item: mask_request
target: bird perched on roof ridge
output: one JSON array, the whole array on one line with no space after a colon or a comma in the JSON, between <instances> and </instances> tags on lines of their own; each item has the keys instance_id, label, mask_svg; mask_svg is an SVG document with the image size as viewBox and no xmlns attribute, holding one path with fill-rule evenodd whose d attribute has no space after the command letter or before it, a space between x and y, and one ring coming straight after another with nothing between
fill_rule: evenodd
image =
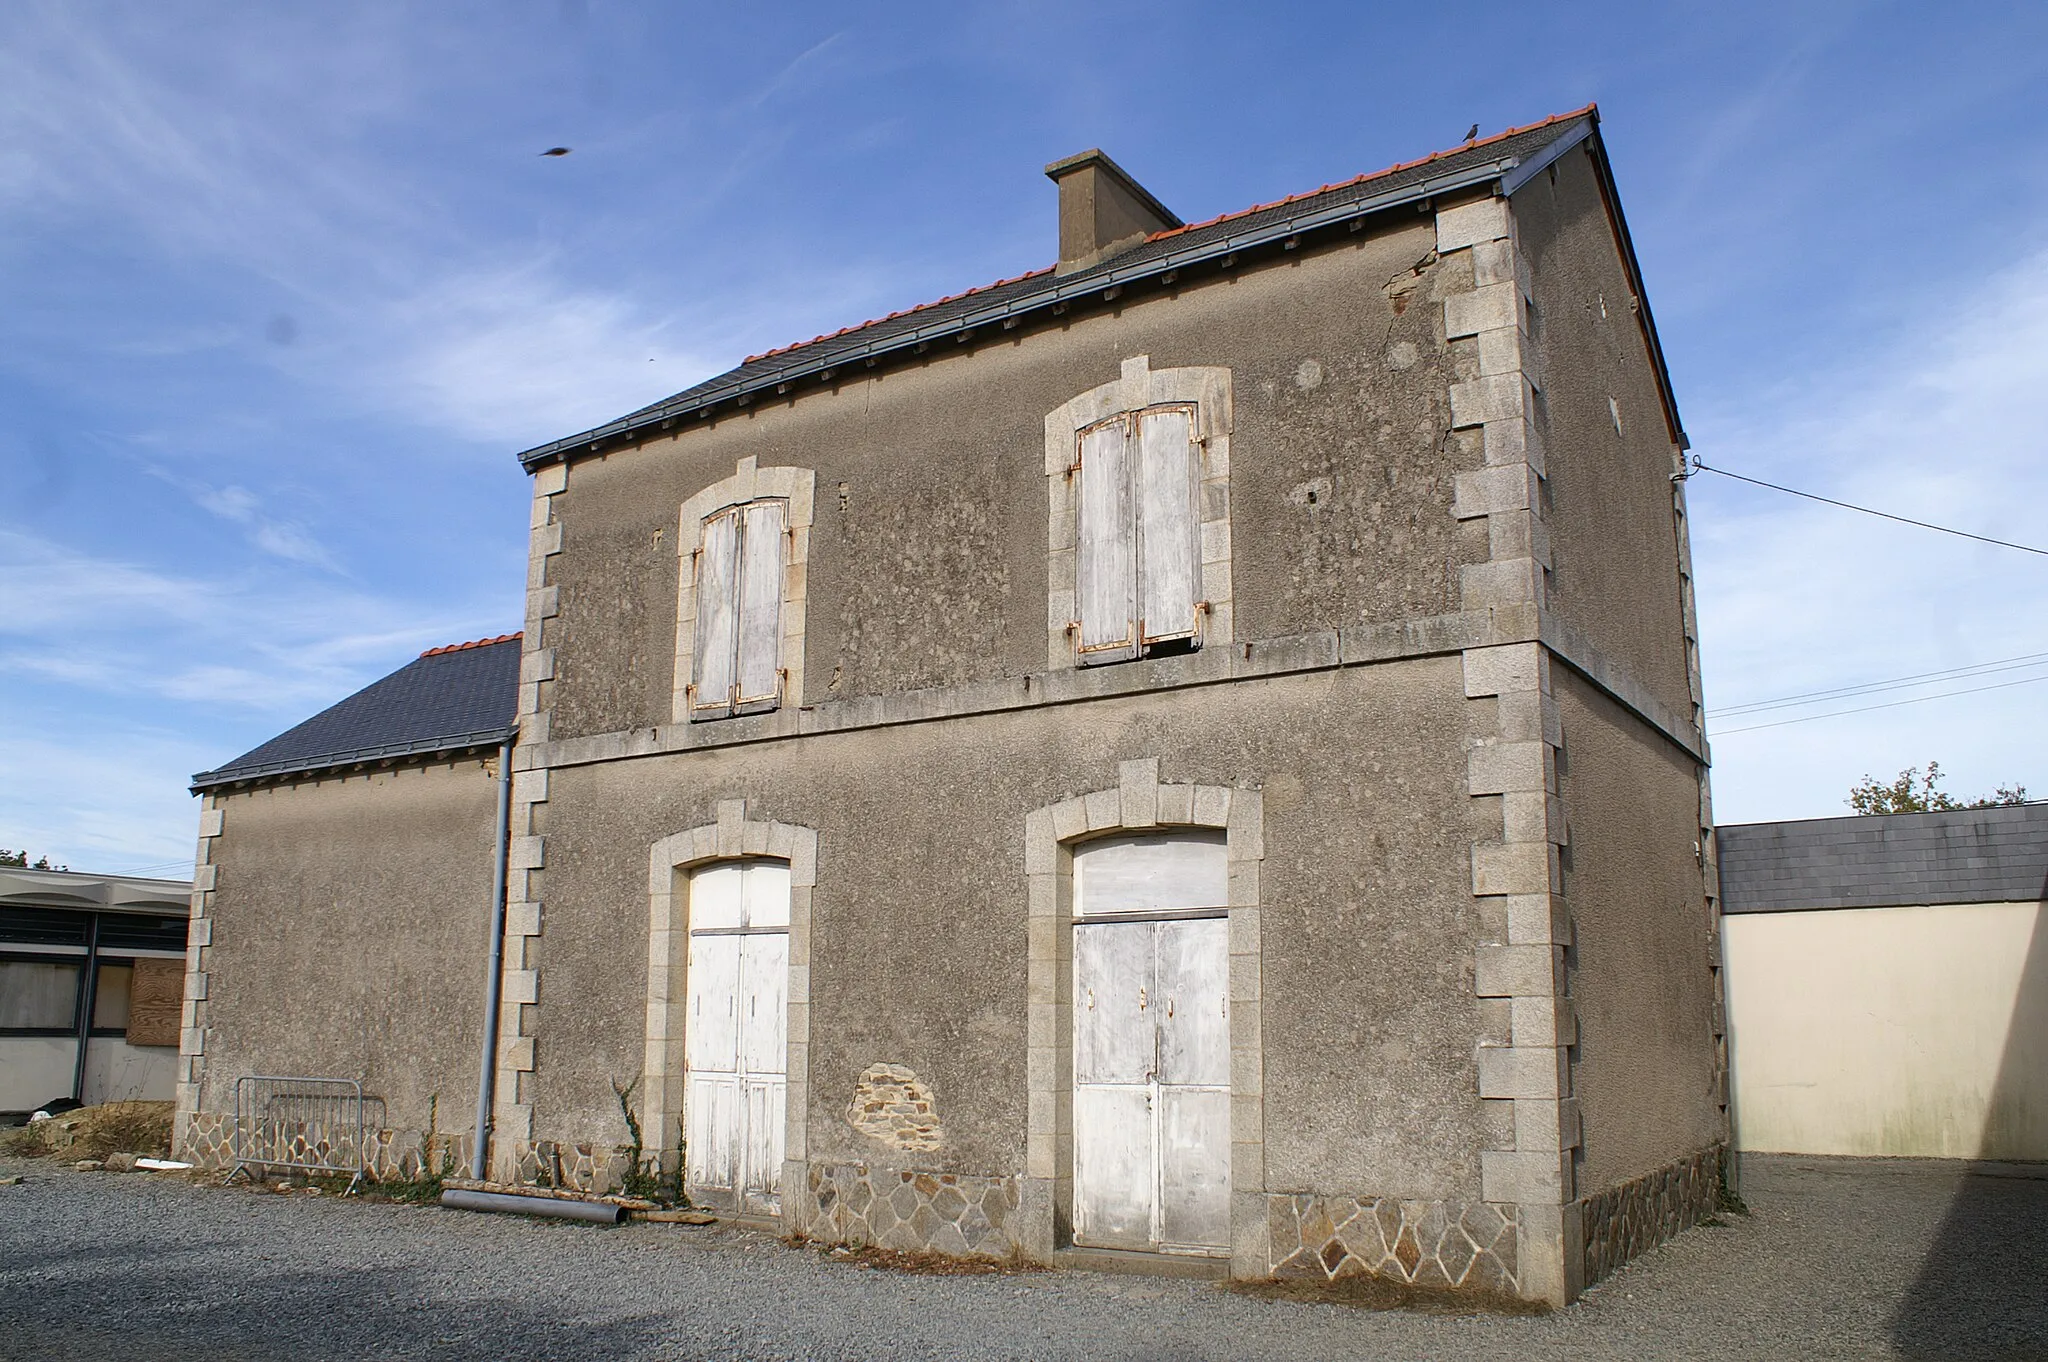
<instances>
[{"instance_id":1,"label":"bird perched on roof ridge","mask_svg":"<svg viewBox=\"0 0 2048 1362\"><path fill-rule=\"evenodd\" d=\"M559 157L568 155L571 151L569 147L556 146L543 151L539 155L545 157Z\"/></svg>"},{"instance_id":2,"label":"bird perched on roof ridge","mask_svg":"<svg viewBox=\"0 0 2048 1362\"><path fill-rule=\"evenodd\" d=\"M1479 125L1475 122L1469 129L1462 141L1469 142L1476 140L1479 132Z\"/></svg>"}]
</instances>

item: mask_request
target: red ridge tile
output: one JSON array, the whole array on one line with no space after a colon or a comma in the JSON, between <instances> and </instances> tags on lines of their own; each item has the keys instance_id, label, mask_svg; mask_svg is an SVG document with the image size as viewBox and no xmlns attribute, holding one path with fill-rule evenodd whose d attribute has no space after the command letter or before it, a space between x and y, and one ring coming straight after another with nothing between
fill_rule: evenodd
<instances>
[{"instance_id":1,"label":"red ridge tile","mask_svg":"<svg viewBox=\"0 0 2048 1362\"><path fill-rule=\"evenodd\" d=\"M488 638L441 646L426 650L419 654L422 658L520 640L523 636L523 630Z\"/></svg>"}]
</instances>

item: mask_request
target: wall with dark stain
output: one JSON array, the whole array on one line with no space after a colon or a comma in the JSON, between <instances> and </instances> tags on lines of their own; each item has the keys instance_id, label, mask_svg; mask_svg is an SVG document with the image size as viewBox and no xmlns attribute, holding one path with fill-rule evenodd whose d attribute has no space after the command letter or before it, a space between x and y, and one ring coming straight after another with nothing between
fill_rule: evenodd
<instances>
[{"instance_id":1,"label":"wall with dark stain","mask_svg":"<svg viewBox=\"0 0 2048 1362\"><path fill-rule=\"evenodd\" d=\"M1634 298L1589 155L1575 150L1532 179L1512 200L1520 248L1529 262L1547 478L1552 608L1671 710L1682 717L1692 715L1671 475L1677 454Z\"/></svg>"},{"instance_id":2,"label":"wall with dark stain","mask_svg":"<svg viewBox=\"0 0 2048 1362\"><path fill-rule=\"evenodd\" d=\"M1577 1191L1582 1197L1657 1170L1724 1137L1716 1088L1710 921L1697 851L1699 794L1695 761L1568 668L1557 666L1552 677L1565 741L1558 782L1570 838L1563 856L1564 892L1571 905L1576 940L1568 953L1569 987L1580 1024L1571 1080L1582 1114L1583 1144Z\"/></svg>"},{"instance_id":3,"label":"wall with dark stain","mask_svg":"<svg viewBox=\"0 0 2048 1362\"><path fill-rule=\"evenodd\" d=\"M1124 358L1149 353L1153 368L1219 364L1233 369L1236 426L1231 445L1236 636L1251 639L1456 610L1459 565L1485 558L1483 534L1449 516L1454 455L1447 451L1449 359L1444 343L1429 218L1321 252L1227 273L1056 327L964 347L947 342L916 366L846 376L836 387L776 401L635 448L571 463L558 510L564 537L549 579L560 587L560 616L547 627L556 662L551 733L556 739L669 722L678 572L676 510L685 498L732 473L739 458L812 468L818 479L807 583L806 702L1014 676L1044 669L1047 580L1043 417L1059 404L1117 376Z\"/></svg>"},{"instance_id":4,"label":"wall with dark stain","mask_svg":"<svg viewBox=\"0 0 2048 1362\"><path fill-rule=\"evenodd\" d=\"M497 781L481 759L315 779L217 795L225 824L212 854L217 870L209 961L204 1111L232 1111L236 1076L275 1074L359 1079L389 1110L372 1125L425 1130L435 1095L439 1129L458 1132L473 1128L483 1021Z\"/></svg>"}]
</instances>

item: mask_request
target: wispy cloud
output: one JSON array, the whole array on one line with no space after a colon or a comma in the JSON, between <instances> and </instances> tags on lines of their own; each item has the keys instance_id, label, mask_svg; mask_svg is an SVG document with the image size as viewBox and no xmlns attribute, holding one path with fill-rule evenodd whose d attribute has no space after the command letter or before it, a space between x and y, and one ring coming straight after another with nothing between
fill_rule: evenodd
<instances>
[{"instance_id":1,"label":"wispy cloud","mask_svg":"<svg viewBox=\"0 0 2048 1362\"><path fill-rule=\"evenodd\" d=\"M1693 422L1705 462L1896 513L2027 544L2043 541L2037 508L2048 499L2048 467L2040 459L2037 432L2048 424L2048 249L2040 249L1957 300L1953 312L1814 366L1763 400L1708 407ZM1729 705L2048 650L2048 561L1701 476L1690 483L1709 703ZM1729 736L1717 745L1716 797L1724 817L1744 819L1835 807L1855 778L1939 758L1960 787L2008 783L2048 764L2036 699L2021 689Z\"/></svg>"},{"instance_id":2,"label":"wispy cloud","mask_svg":"<svg viewBox=\"0 0 2048 1362\"><path fill-rule=\"evenodd\" d=\"M259 573L232 579L183 575L84 554L18 532L0 531L0 576L12 606L0 618L0 672L118 695L144 696L272 716L300 714L309 705L324 705L366 682L398 653L448 641L499 623L486 611L440 611L422 620L417 610L354 588L300 584L283 591Z\"/></svg>"},{"instance_id":3,"label":"wispy cloud","mask_svg":"<svg viewBox=\"0 0 2048 1362\"><path fill-rule=\"evenodd\" d=\"M251 544L265 554L339 573L343 571L335 557L298 522L266 514L260 496L246 488L235 484L214 487L159 467L149 469L152 475L182 490L196 505L220 519L243 528Z\"/></svg>"}]
</instances>

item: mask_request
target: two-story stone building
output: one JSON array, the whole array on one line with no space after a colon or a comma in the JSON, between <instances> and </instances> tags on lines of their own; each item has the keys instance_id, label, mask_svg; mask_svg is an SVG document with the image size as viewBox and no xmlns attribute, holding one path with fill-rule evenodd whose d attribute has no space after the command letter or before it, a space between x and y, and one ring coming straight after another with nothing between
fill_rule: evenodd
<instances>
[{"instance_id":1,"label":"two-story stone building","mask_svg":"<svg viewBox=\"0 0 2048 1362\"><path fill-rule=\"evenodd\" d=\"M490 1167L500 1179L597 1177L634 1107L649 1151L681 1148L695 1198L818 1237L957 1251L1205 1256L1237 1276L1381 1274L1559 1301L1713 1206L1727 1134L1710 828L1677 411L1592 109L1244 212L1186 226L1100 152L1060 161L1057 265L765 355L640 412L525 453L534 488L528 601L517 687ZM208 986L257 926L325 906L482 1008L493 729L393 757L209 774L183 1100L196 1145L224 1111L222 1053L260 1065L260 1027L288 1024L256 998ZM465 803L460 866L407 903L310 880L295 845L349 800L357 838L424 838L430 819L368 821L377 783ZM376 1087L420 1084L337 1051ZM457 1070L484 1017L427 1066ZM303 989L363 963L309 960Z\"/></svg>"}]
</instances>

